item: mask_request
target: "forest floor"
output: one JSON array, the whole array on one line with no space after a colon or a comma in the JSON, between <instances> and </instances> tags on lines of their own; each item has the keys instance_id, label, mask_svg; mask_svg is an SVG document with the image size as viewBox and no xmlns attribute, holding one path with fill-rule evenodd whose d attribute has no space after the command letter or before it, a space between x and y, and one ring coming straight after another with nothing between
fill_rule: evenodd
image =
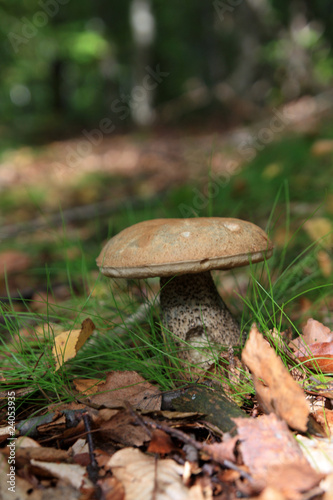
<instances>
[{"instance_id":1,"label":"forest floor","mask_svg":"<svg viewBox=\"0 0 333 500\"><path fill-rule=\"evenodd\" d=\"M333 217L333 130L331 95L304 98L281 109L271 111L265 121L225 132L175 129L102 137L94 133L37 147L27 146L3 151L0 158L0 235L1 351L0 498L40 499L60 498L143 499L152 498L193 499L256 497L263 499L291 499L330 498L333 493L333 452L330 439L333 416L331 404L333 341L332 247ZM229 351L216 360L214 372L184 380L175 344L160 323L157 279L141 283L101 278L95 261L106 239L127 226L145 219L196 216L239 217L251 221L266 229L275 246L274 256L266 263L217 276L218 286L248 339L242 353ZM57 357L56 350L66 345L66 356Z\"/></svg>"}]
</instances>

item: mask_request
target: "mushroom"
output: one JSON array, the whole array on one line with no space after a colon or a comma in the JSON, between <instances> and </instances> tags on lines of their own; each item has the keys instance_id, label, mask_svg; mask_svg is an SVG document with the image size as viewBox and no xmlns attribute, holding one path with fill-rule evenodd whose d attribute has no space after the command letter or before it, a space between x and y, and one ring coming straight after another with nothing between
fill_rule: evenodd
<instances>
[{"instance_id":1,"label":"mushroom","mask_svg":"<svg viewBox=\"0 0 333 500\"><path fill-rule=\"evenodd\" d=\"M97 264L104 275L116 278L139 278L160 277L160 300L163 322L166 328L176 336L180 351L178 355L181 360L189 362L200 369L207 369L215 362L212 350L216 345L234 346L240 342L240 327L224 303L217 290L211 275L210 270L229 269L262 261L272 255L273 247L266 234L261 228L249 222L231 218L208 217L208 218L176 219L158 219L141 222L125 229L109 240L97 259ZM194 349L199 346L205 349Z\"/></svg>"}]
</instances>

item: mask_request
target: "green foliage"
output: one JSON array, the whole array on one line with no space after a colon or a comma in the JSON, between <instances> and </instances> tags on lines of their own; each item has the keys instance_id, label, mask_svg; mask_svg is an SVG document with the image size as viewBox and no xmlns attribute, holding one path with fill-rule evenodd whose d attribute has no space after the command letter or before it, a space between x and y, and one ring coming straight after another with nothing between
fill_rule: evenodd
<instances>
[{"instance_id":1,"label":"green foliage","mask_svg":"<svg viewBox=\"0 0 333 500\"><path fill-rule=\"evenodd\" d=\"M267 91L253 98L261 105L284 101L290 97L284 90L284 82L292 78L299 95L316 91L332 81L332 16L329 2L301 2L303 14L298 19L289 1L270 1L272 9L268 14L252 8L245 1L233 7L223 16L219 11L218 2L207 3L199 0L181 3L152 0L151 7L156 27L154 40L143 59L134 64L140 53L132 35L130 23L131 0L124 1L92 2L85 0L61 4L54 0L45 0L40 2L25 2L13 1L0 7L0 32L5 42L2 53L2 75L0 89L0 112L8 137L12 128L21 142L28 136L42 141L55 134L64 135L82 130L84 125L94 126L103 117L117 118L109 106L117 99L129 99L137 63L154 68L158 65L170 75L155 89L153 98L156 105L166 103L199 86L206 89L208 98L204 103L194 103L200 121L202 109L221 113L224 122L232 116L227 97L220 96L225 84L247 98L257 83L263 84ZM256 60L245 75L242 68L248 38L256 49ZM121 128L126 126L127 119L119 121ZM244 19L250 20L244 29ZM298 65L304 65L298 75ZM177 107L177 112L186 113Z\"/></svg>"}]
</instances>

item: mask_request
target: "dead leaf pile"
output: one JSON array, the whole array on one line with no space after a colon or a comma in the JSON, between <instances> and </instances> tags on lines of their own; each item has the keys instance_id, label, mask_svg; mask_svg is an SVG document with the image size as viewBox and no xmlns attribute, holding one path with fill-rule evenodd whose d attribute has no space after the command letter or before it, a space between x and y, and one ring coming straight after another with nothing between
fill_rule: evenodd
<instances>
[{"instance_id":1,"label":"dead leaf pile","mask_svg":"<svg viewBox=\"0 0 333 500\"><path fill-rule=\"evenodd\" d=\"M291 431L308 432L311 415L310 408L304 392L258 329L253 325L243 351L242 360L251 372L260 409L258 418L250 418L230 400L221 387L194 384L172 391L165 398L153 383L146 381L137 373L128 371L107 373L105 379L76 379L72 386L78 403L49 407L47 414L17 423L15 438L15 472L10 466L12 436L8 424L0 428L0 498L6 500L14 498L7 481L12 476L16 497L22 500L67 499L144 500L212 500L217 497L235 500L240 497L249 497L261 500L303 500L324 495L326 500L333 494L333 448L328 438L305 437L301 434L296 435ZM81 329L56 336L54 351L60 364L74 357L78 349L95 329L91 320L85 320ZM304 336L293 349L301 350L322 341L332 342L332 332L312 319L304 329ZM318 423L330 430L333 417L323 409L314 416ZM167 410L161 409L166 400L171 408Z\"/></svg>"}]
</instances>

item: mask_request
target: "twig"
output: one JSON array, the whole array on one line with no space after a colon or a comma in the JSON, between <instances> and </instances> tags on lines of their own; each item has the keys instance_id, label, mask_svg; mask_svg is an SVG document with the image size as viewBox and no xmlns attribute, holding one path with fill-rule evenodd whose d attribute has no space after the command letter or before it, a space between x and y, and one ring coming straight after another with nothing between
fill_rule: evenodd
<instances>
[{"instance_id":1,"label":"twig","mask_svg":"<svg viewBox=\"0 0 333 500\"><path fill-rule=\"evenodd\" d=\"M211 451L209 446L204 443L200 443L186 434L182 431L170 427L165 424L158 423L147 417L139 415L132 409L128 403L127 403L126 407L130 412L138 423L142 422L144 425L153 429L159 429L184 442L207 454L215 461L216 461L225 467L236 471L244 478L251 482L254 480L250 475L235 464L228 460L218 460L215 454Z\"/></svg>"},{"instance_id":2,"label":"twig","mask_svg":"<svg viewBox=\"0 0 333 500\"><path fill-rule=\"evenodd\" d=\"M87 412L82 415L85 427L88 446L89 449L90 463L92 469L98 469L98 465L95 458L94 451L94 447L91 433L90 418Z\"/></svg>"}]
</instances>

